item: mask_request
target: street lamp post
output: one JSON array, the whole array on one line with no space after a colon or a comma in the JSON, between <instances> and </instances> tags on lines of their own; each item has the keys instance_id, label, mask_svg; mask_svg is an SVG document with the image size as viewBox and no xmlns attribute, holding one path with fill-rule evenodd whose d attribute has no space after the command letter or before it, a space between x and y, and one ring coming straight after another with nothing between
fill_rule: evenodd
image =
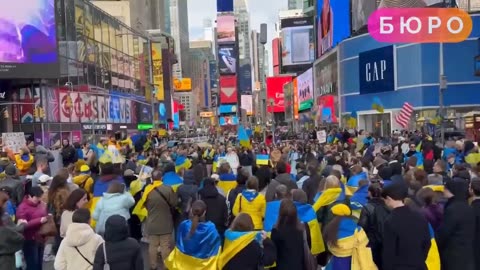
<instances>
[{"instance_id":1,"label":"street lamp post","mask_svg":"<svg viewBox=\"0 0 480 270\"><path fill-rule=\"evenodd\" d=\"M447 88L447 78L444 74L444 62L443 47L443 43L440 43L439 50L439 115L441 118L441 123L440 128L441 136L440 141L442 146L444 145L445 141L445 137L444 118L445 114L444 109L444 93Z\"/></svg>"}]
</instances>

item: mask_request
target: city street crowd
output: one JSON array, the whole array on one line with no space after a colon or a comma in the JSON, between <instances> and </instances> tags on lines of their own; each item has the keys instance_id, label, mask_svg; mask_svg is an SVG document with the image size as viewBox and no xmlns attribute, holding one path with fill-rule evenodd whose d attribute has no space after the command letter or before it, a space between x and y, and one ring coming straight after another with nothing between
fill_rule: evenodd
<instances>
[{"instance_id":1,"label":"city street crowd","mask_svg":"<svg viewBox=\"0 0 480 270\"><path fill-rule=\"evenodd\" d=\"M315 140L269 140L265 142L239 142L231 141L196 144L161 144L159 139L148 134L135 139L120 140L114 135L97 143L72 144L64 139L60 155L56 156L42 146L21 148L18 152L6 148L0 155L0 270L24 269L41 270L45 262L52 262L57 270L123 269L130 270L156 269L255 270L260 269L299 270L469 270L480 269L480 154L477 144L468 140L448 141L440 148L434 138L421 132L395 132L386 140L377 138L364 131L334 129L329 132L325 144ZM64 166L55 172L49 165L58 157ZM148 244L148 260L144 260L142 248Z\"/></svg>"}]
</instances>

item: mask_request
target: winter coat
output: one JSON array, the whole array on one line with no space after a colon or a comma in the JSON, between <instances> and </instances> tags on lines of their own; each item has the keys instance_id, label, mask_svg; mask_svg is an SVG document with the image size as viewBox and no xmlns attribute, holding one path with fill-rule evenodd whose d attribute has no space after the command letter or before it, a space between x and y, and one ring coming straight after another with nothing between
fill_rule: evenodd
<instances>
[{"instance_id":1,"label":"winter coat","mask_svg":"<svg viewBox=\"0 0 480 270\"><path fill-rule=\"evenodd\" d=\"M20 250L21 250L24 242L24 238L22 234L16 231L16 228L3 225L0 228L0 270L7 270L16 269L16 264L15 253Z\"/></svg>"},{"instance_id":2,"label":"winter coat","mask_svg":"<svg viewBox=\"0 0 480 270\"><path fill-rule=\"evenodd\" d=\"M93 269L93 263L98 246L104 242L101 236L95 233L89 224L75 223L71 223L68 228L65 237L61 243L56 255L54 264L55 270L89 270Z\"/></svg>"},{"instance_id":3,"label":"winter coat","mask_svg":"<svg viewBox=\"0 0 480 270\"><path fill-rule=\"evenodd\" d=\"M210 221L215 224L216 229L220 235L223 235L227 228L228 216L228 210L225 197L220 194L214 184L212 182L212 185L208 185L203 187L198 193L198 199L204 201L207 206L206 217L206 221Z\"/></svg>"},{"instance_id":4,"label":"winter coat","mask_svg":"<svg viewBox=\"0 0 480 270\"><path fill-rule=\"evenodd\" d=\"M59 232L61 237L64 238L66 235L67 230L70 224L72 224L73 211L72 211L67 210L63 211L60 222L60 232Z\"/></svg>"},{"instance_id":5,"label":"winter coat","mask_svg":"<svg viewBox=\"0 0 480 270\"><path fill-rule=\"evenodd\" d=\"M275 200L276 187L282 184L286 186L289 192L294 189L298 188L295 182L291 180L291 175L286 173L278 175L274 180L273 179L270 183L267 188L265 196L267 202L269 202Z\"/></svg>"},{"instance_id":6,"label":"winter coat","mask_svg":"<svg viewBox=\"0 0 480 270\"><path fill-rule=\"evenodd\" d=\"M473 209L475 216L475 231L474 246L473 251L474 249L475 267L474 269L480 269L480 199L475 199L472 203L471 205Z\"/></svg>"},{"instance_id":7,"label":"winter coat","mask_svg":"<svg viewBox=\"0 0 480 270\"><path fill-rule=\"evenodd\" d=\"M129 209L136 203L132 195L128 192L123 193L104 193L103 197L99 201L96 205L92 217L96 221L96 232L102 235L105 231L105 223L108 218L113 215L120 215L126 219L126 220L130 219L130 213Z\"/></svg>"},{"instance_id":8,"label":"winter coat","mask_svg":"<svg viewBox=\"0 0 480 270\"><path fill-rule=\"evenodd\" d=\"M176 194L171 187L166 185L162 185L155 188L149 193L145 203L145 207L148 211L148 215L145 224L146 233L149 235L164 235L172 233L174 229L174 222L170 208L172 206L176 206L178 201ZM160 191L163 195L168 201L168 202L159 194L156 190Z\"/></svg>"},{"instance_id":9,"label":"winter coat","mask_svg":"<svg viewBox=\"0 0 480 270\"><path fill-rule=\"evenodd\" d=\"M258 179L259 183L259 190L264 190L267 185L269 185L272 179L272 173L271 169L267 166L261 166L256 170L255 175Z\"/></svg>"},{"instance_id":10,"label":"winter coat","mask_svg":"<svg viewBox=\"0 0 480 270\"><path fill-rule=\"evenodd\" d=\"M185 173L183 181L183 184L178 187L177 192L176 192L180 202L180 208L182 211L182 213L186 215L190 204L194 201L196 200L196 198L198 190L198 186L192 174L192 170L190 170Z\"/></svg>"},{"instance_id":11,"label":"winter coat","mask_svg":"<svg viewBox=\"0 0 480 270\"><path fill-rule=\"evenodd\" d=\"M105 246L107 261L110 266L110 269L115 270L142 270L144 269L142 252L141 247L135 239L129 237L127 222L122 216L114 215L107 220L105 226L105 243L99 246L96 252L93 270L103 270L105 262L104 256L105 257L103 245Z\"/></svg>"},{"instance_id":12,"label":"winter coat","mask_svg":"<svg viewBox=\"0 0 480 270\"><path fill-rule=\"evenodd\" d=\"M443 209L441 205L437 204L433 204L422 208L422 212L424 216L435 231L439 228L443 221Z\"/></svg>"},{"instance_id":13,"label":"winter coat","mask_svg":"<svg viewBox=\"0 0 480 270\"><path fill-rule=\"evenodd\" d=\"M458 269L467 270L474 270L474 252L473 250L475 234L475 215L473 210L468 204L467 200L464 198L455 196L447 201L444 211L444 219L442 224L437 231L436 239L441 259L442 270L454 270Z\"/></svg>"},{"instance_id":14,"label":"winter coat","mask_svg":"<svg viewBox=\"0 0 480 270\"><path fill-rule=\"evenodd\" d=\"M16 216L17 220L23 219L27 221L24 230L24 234L25 240L36 240L41 241L44 240L38 237L37 233L40 228L42 224L40 219L47 216L47 207L45 203L41 202L37 204L32 203L31 201L25 198L22 202L17 209Z\"/></svg>"},{"instance_id":15,"label":"winter coat","mask_svg":"<svg viewBox=\"0 0 480 270\"><path fill-rule=\"evenodd\" d=\"M266 204L265 196L253 190L245 190L240 194L238 195L233 206L232 212L234 216L238 216L238 214L243 213L249 214L252 219L254 226L255 230L263 230L263 220L265 216Z\"/></svg>"},{"instance_id":16,"label":"winter coat","mask_svg":"<svg viewBox=\"0 0 480 270\"><path fill-rule=\"evenodd\" d=\"M277 254L276 269L279 270L306 269L304 267L304 249L303 230L299 230L296 228L274 228L272 231L271 238L274 243L276 247Z\"/></svg>"}]
</instances>

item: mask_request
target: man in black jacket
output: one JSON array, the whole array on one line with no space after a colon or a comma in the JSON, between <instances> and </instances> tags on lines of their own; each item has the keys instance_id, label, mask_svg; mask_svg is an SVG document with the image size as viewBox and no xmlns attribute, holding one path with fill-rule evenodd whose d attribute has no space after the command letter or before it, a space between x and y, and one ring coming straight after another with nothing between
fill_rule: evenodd
<instances>
[{"instance_id":1,"label":"man in black jacket","mask_svg":"<svg viewBox=\"0 0 480 270\"><path fill-rule=\"evenodd\" d=\"M474 178L471 183L471 190L470 190L473 196L473 200L471 204L472 207L475 215L475 228L474 247L475 269L480 269L480 179L478 178Z\"/></svg>"},{"instance_id":2,"label":"man in black jacket","mask_svg":"<svg viewBox=\"0 0 480 270\"><path fill-rule=\"evenodd\" d=\"M455 270L459 269L466 270L474 270L474 253L473 249L474 245L475 229L475 215L473 210L468 203L468 182L462 178L454 178L445 184L444 196L448 199L444 209L444 219L442 224L437 231L437 242L441 260L442 270Z\"/></svg>"},{"instance_id":3,"label":"man in black jacket","mask_svg":"<svg viewBox=\"0 0 480 270\"><path fill-rule=\"evenodd\" d=\"M383 251L382 255L383 269L388 270L401 270L405 269L414 270L428 270L425 263L431 244L431 240L428 223L422 214L413 210L404 204L404 200L408 197L408 188L404 182L397 181L392 183L384 188L382 196L385 200L386 205L393 210L384 222L383 243Z\"/></svg>"}]
</instances>

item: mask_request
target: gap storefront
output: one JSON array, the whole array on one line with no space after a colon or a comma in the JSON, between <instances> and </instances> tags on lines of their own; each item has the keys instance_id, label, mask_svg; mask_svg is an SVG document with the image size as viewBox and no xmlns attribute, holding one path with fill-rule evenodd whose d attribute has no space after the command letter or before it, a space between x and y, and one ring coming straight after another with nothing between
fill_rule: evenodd
<instances>
[{"instance_id":1,"label":"gap storefront","mask_svg":"<svg viewBox=\"0 0 480 270\"><path fill-rule=\"evenodd\" d=\"M386 136L393 130L402 128L395 122L395 117L406 101L416 109L410 122L410 128L415 128L419 118L432 118L436 116L439 106L440 56L440 50L443 46L444 74L448 82L447 88L444 92L444 103L447 116L459 127L463 127L461 116L466 113L480 107L480 77L475 76L474 62L475 56L479 55L480 19L480 14L472 15L473 23L473 28L470 38L463 42L452 44L396 44L380 43L376 41L367 34L348 39L341 43L338 48L339 62L339 91L341 110L344 116L356 110L358 117L357 121L359 128L374 132L381 136ZM382 114L372 110L373 99L378 96L386 111Z\"/></svg>"}]
</instances>

